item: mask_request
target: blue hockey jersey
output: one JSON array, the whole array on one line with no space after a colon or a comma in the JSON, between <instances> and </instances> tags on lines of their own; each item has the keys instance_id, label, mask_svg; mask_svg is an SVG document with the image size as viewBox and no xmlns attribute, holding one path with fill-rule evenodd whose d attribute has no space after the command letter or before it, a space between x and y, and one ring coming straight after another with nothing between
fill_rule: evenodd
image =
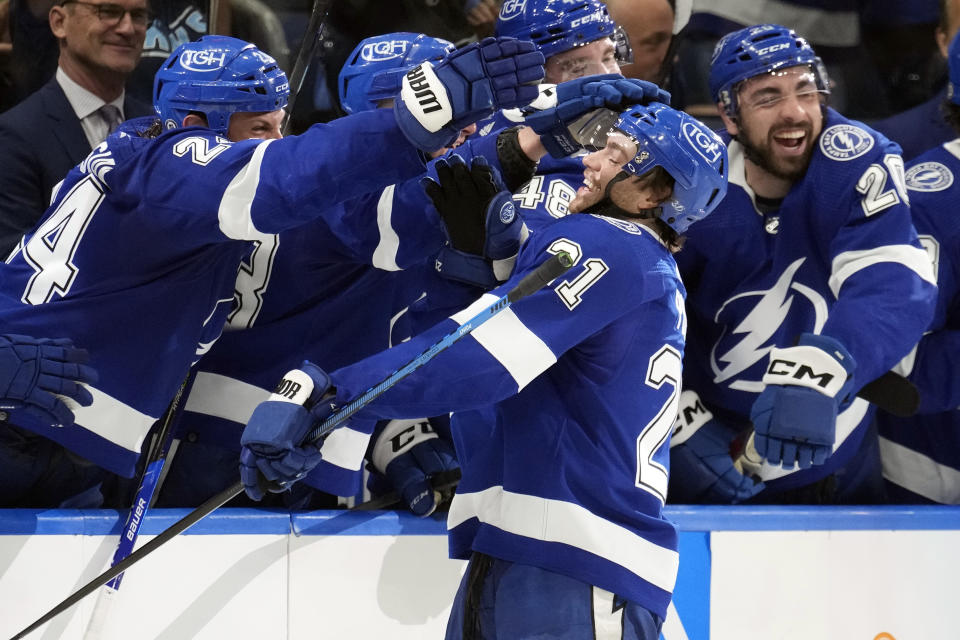
<instances>
[{"instance_id":1,"label":"blue hockey jersey","mask_svg":"<svg viewBox=\"0 0 960 640\"><path fill-rule=\"evenodd\" d=\"M777 211L763 216L755 206L753 192L745 181L743 147L736 141L729 143L730 185L724 200L710 216L690 228L687 241L677 260L689 291L687 309L690 320L685 373L687 387L697 392L715 415L737 428L748 428L751 405L765 386L761 381L771 348L792 346L802 332L828 335L847 347L856 363L854 388L859 388L892 368L916 343L932 316L936 290L932 270L911 222L898 146L873 131L830 110L804 178L795 183ZM836 449L825 465L794 472L766 464L761 473L770 490L781 490L817 481L848 461L858 446L874 411L868 403L858 398L838 416Z\"/></svg>"},{"instance_id":2,"label":"blue hockey jersey","mask_svg":"<svg viewBox=\"0 0 960 640\"><path fill-rule=\"evenodd\" d=\"M45 216L0 268L0 324L11 333L65 336L88 350L99 377L92 406L76 410L76 424L66 429L19 419L17 424L52 439L112 471L131 477L146 432L166 407L189 368L215 341L231 308L238 265L251 242L320 217L335 204L422 172L422 158L397 129L391 110L359 114L312 128L302 135L281 140L231 142L204 128L177 129L146 140L127 128L110 137L66 176ZM318 254L340 250L334 237L328 244L318 243L312 249Z\"/></svg>"},{"instance_id":3,"label":"blue hockey jersey","mask_svg":"<svg viewBox=\"0 0 960 640\"><path fill-rule=\"evenodd\" d=\"M536 565L605 588L664 616L677 573L677 532L661 513L667 487L669 437L678 404L684 337L683 287L670 252L648 228L629 222L585 213L563 218L533 234L521 251L511 280L425 333L397 347L332 373L341 405L364 392L501 296L552 254L567 250L577 262L568 274L498 314L394 386L356 415L365 420L454 413L463 477L448 516L451 556L465 559L474 550L513 561ZM472 419L493 415L494 423L471 424Z\"/></svg>"},{"instance_id":4,"label":"blue hockey jersey","mask_svg":"<svg viewBox=\"0 0 960 640\"><path fill-rule=\"evenodd\" d=\"M331 371L389 347L412 335L412 323L423 326L427 311L407 312L411 304L427 295L444 297L459 287L434 274L432 261L445 240L440 219L417 177L342 203L322 219L265 239L241 264L232 309L223 335L197 365L197 375L188 396L180 430L193 441L209 442L239 451L240 433L258 403L268 399L271 390L286 372L297 367L306 358ZM344 428L327 438L323 446L324 460L316 474L325 476L324 489L338 495L354 495L363 454L368 445L369 431ZM478 154L497 169L496 136L473 139L451 152L469 161ZM436 179L433 161L427 165L427 175ZM316 251L321 246L331 246L332 251Z\"/></svg>"},{"instance_id":5,"label":"blue hockey jersey","mask_svg":"<svg viewBox=\"0 0 960 640\"><path fill-rule=\"evenodd\" d=\"M920 393L921 401L918 415L908 418L898 418L879 410L877 417L884 476L893 486L888 485L892 500L898 502L929 501L946 504L960 504L960 383L955 372L960 352L960 221L956 214L960 201L960 138L936 147L921 155L909 166L906 174L914 222L921 241L933 264L939 288L935 315L928 332L919 343L916 353L903 364Z\"/></svg>"}]
</instances>

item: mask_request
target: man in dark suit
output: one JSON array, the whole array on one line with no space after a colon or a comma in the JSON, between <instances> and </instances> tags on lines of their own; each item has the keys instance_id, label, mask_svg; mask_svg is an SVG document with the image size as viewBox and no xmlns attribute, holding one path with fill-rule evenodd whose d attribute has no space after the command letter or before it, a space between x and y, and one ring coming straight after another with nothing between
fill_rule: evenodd
<instances>
[{"instance_id":1,"label":"man in dark suit","mask_svg":"<svg viewBox=\"0 0 960 640\"><path fill-rule=\"evenodd\" d=\"M126 98L124 88L126 79L139 61L147 28L151 20L146 0L119 0L82 2L78 0L67 0L52 6L48 15L50 27L60 46L57 75L38 91L0 116L0 260L17 245L23 232L33 227L48 205L54 188L73 166L77 164L124 119L153 113L151 106Z\"/></svg>"}]
</instances>

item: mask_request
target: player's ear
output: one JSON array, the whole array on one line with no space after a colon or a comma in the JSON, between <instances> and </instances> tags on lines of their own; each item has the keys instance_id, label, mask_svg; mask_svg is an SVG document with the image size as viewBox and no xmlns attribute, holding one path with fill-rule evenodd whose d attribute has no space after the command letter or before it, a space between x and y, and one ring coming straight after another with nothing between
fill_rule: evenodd
<instances>
[{"instance_id":1,"label":"player's ear","mask_svg":"<svg viewBox=\"0 0 960 640\"><path fill-rule=\"evenodd\" d=\"M732 136L736 136L739 132L739 130L735 119L730 117L726 112L722 105L718 102L717 107L721 119L728 133Z\"/></svg>"},{"instance_id":2,"label":"player's ear","mask_svg":"<svg viewBox=\"0 0 960 640\"><path fill-rule=\"evenodd\" d=\"M203 116L198 114L191 113L184 117L181 127L200 126L206 127L208 123Z\"/></svg>"}]
</instances>

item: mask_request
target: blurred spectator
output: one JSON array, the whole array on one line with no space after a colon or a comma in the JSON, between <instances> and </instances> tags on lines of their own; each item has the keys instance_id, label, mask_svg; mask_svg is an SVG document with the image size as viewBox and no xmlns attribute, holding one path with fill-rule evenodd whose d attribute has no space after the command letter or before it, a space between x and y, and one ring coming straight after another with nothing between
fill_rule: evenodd
<instances>
[{"instance_id":1,"label":"blurred spectator","mask_svg":"<svg viewBox=\"0 0 960 640\"><path fill-rule=\"evenodd\" d=\"M115 0L111 3L68 0L51 8L49 14L49 28L59 42L59 63L55 76L38 91L0 116L0 191L4 196L0 201L0 256L4 256L16 245L24 231L30 229L46 209L55 185L125 118L153 114L153 107L125 96L124 82L138 62L150 17L146 0Z\"/></svg>"},{"instance_id":2,"label":"blurred spectator","mask_svg":"<svg viewBox=\"0 0 960 640\"><path fill-rule=\"evenodd\" d=\"M946 82L933 96L921 104L883 120L872 123L873 127L901 145L903 153L904 160L911 160L921 153L955 137L955 133L946 121L943 104L946 99ZM940 0L940 7L939 21L935 30L934 37L939 54L938 60L942 65L946 61L948 44L960 28L960 0Z\"/></svg>"},{"instance_id":3,"label":"blurred spectator","mask_svg":"<svg viewBox=\"0 0 960 640\"><path fill-rule=\"evenodd\" d=\"M9 0L0 0L0 113L13 104L13 87L12 72L10 63L12 47L9 25Z\"/></svg>"},{"instance_id":4,"label":"blurred spectator","mask_svg":"<svg viewBox=\"0 0 960 640\"><path fill-rule=\"evenodd\" d=\"M211 9L210 5L216 3L218 10L218 26L210 33L230 34L231 4L228 0L217 0L213 3L201 0L169 0L164 2L154 1L151 5L153 12L153 20L146 32L141 59L134 71L128 79L127 88L131 95L145 102L152 102L152 94L154 75L164 61L176 47L183 43L193 41L208 33L208 19Z\"/></svg>"},{"instance_id":5,"label":"blurred spectator","mask_svg":"<svg viewBox=\"0 0 960 640\"><path fill-rule=\"evenodd\" d=\"M627 32L633 54L633 63L620 65L621 73L625 76L655 82L662 85L666 72L664 61L672 40L674 28L674 14L673 3L669 0L606 0L607 7L612 19Z\"/></svg>"},{"instance_id":6,"label":"blurred spectator","mask_svg":"<svg viewBox=\"0 0 960 640\"><path fill-rule=\"evenodd\" d=\"M59 49L56 38L52 34L48 19L49 10L56 4L55 0L11 0L8 4L11 47L9 70L12 83L12 94L9 101L4 100L3 108L8 108L19 102L42 87L56 72Z\"/></svg>"},{"instance_id":7,"label":"blurred spectator","mask_svg":"<svg viewBox=\"0 0 960 640\"><path fill-rule=\"evenodd\" d=\"M464 9L467 21L473 28L478 40L493 35L501 3L500 0L467 0Z\"/></svg>"}]
</instances>

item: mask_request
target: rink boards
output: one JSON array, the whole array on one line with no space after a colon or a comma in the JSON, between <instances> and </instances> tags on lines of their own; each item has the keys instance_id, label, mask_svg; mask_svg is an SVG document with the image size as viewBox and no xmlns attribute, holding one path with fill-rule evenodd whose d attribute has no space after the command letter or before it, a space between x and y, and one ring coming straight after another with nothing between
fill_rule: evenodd
<instances>
[{"instance_id":1,"label":"rink boards","mask_svg":"<svg viewBox=\"0 0 960 640\"><path fill-rule=\"evenodd\" d=\"M442 638L449 606L466 563L447 559L444 522L394 513L327 511L298 514L222 508L130 569L122 583L104 639L208 640L423 639ZM663 631L664 640L949 640L959 638L960 616L955 584L960 573L960 509L945 507L883 508L671 507L667 514L681 529L681 566L673 606ZM0 639L9 638L107 568L119 535L119 515L113 511L0 510ZM29 636L38 640L82 640L96 593ZM141 531L140 545L187 513L186 509L149 511Z\"/></svg>"}]
</instances>

